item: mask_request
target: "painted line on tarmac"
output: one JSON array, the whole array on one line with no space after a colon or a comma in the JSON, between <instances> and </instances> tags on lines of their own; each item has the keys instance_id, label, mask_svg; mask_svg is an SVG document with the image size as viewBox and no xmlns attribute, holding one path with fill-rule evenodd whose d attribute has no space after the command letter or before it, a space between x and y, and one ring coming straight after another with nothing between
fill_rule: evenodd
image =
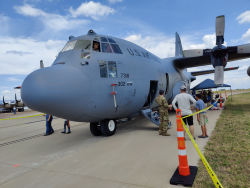
<instances>
[{"instance_id":1,"label":"painted line on tarmac","mask_svg":"<svg viewBox=\"0 0 250 188\"><path fill-rule=\"evenodd\" d=\"M24 138L13 141L8 142L1 144L0 143L0 147L6 146L9 145L23 141L29 140L35 138L37 138L45 135L44 134L43 132L42 134L40 134ZM79 124L77 125L71 126L70 128L78 127L79 126L84 124ZM65 129L62 129L64 128L53 131L55 132L59 132Z\"/></svg>"},{"instance_id":2,"label":"painted line on tarmac","mask_svg":"<svg viewBox=\"0 0 250 188\"><path fill-rule=\"evenodd\" d=\"M18 124L8 126L0 127L0 129L4 128L15 127L13 126L24 125L34 123L43 121L47 121L45 120L46 119L42 120L30 122ZM54 118L53 116L53 120L56 119L60 119L58 118Z\"/></svg>"}]
</instances>

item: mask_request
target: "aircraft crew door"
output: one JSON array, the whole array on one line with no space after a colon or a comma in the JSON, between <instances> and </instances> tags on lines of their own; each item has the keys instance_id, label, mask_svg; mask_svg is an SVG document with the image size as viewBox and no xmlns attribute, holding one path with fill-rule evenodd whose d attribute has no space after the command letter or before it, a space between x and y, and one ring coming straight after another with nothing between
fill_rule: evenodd
<instances>
[{"instance_id":1,"label":"aircraft crew door","mask_svg":"<svg viewBox=\"0 0 250 188\"><path fill-rule=\"evenodd\" d=\"M150 85L148 97L146 103L145 102L144 107L150 107L154 101L156 96L157 92L158 81L152 81L151 79L150 84Z\"/></svg>"}]
</instances>

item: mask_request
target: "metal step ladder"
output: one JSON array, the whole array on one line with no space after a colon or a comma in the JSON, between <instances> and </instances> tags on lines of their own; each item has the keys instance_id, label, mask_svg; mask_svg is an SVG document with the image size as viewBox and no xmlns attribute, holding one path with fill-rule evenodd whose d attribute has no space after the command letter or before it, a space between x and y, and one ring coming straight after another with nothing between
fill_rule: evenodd
<instances>
[{"instance_id":1,"label":"metal step ladder","mask_svg":"<svg viewBox=\"0 0 250 188\"><path fill-rule=\"evenodd\" d=\"M142 109L141 112L145 117L153 123L157 125L158 127L160 124L160 115L158 111L152 112L153 111L149 108L147 109ZM172 125L171 122L169 122L168 127L169 129Z\"/></svg>"}]
</instances>

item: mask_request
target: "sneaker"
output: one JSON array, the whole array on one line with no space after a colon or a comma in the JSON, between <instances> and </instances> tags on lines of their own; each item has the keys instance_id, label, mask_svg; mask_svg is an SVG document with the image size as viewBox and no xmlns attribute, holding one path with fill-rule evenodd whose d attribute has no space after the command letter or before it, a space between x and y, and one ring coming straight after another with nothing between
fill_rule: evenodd
<instances>
[{"instance_id":1,"label":"sneaker","mask_svg":"<svg viewBox=\"0 0 250 188\"><path fill-rule=\"evenodd\" d=\"M68 132L65 134L70 134L72 132Z\"/></svg>"},{"instance_id":2,"label":"sneaker","mask_svg":"<svg viewBox=\"0 0 250 188\"><path fill-rule=\"evenodd\" d=\"M197 138L193 137L194 140L197 140L195 139Z\"/></svg>"}]
</instances>

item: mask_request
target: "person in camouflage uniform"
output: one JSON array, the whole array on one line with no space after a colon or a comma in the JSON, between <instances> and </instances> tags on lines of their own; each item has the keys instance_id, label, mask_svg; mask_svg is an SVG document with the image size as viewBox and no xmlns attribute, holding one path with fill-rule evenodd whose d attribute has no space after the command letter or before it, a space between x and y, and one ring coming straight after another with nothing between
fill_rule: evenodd
<instances>
[{"instance_id":1,"label":"person in camouflage uniform","mask_svg":"<svg viewBox=\"0 0 250 188\"><path fill-rule=\"evenodd\" d=\"M169 121L168 113L168 109L172 107L172 105L168 105L166 98L163 96L164 92L165 91L161 90L159 91L159 95L155 100L159 105L160 121L159 131L159 135L168 136L169 136L171 135L167 133L167 129Z\"/></svg>"}]
</instances>

